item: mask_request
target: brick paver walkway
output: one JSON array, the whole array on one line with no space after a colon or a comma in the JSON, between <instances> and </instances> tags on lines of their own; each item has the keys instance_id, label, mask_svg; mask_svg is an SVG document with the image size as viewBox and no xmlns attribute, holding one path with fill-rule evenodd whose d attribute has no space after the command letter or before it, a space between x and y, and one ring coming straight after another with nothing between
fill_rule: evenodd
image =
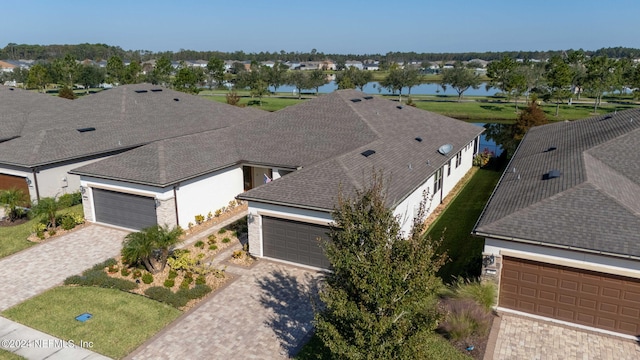
<instances>
[{"instance_id":1,"label":"brick paver walkway","mask_svg":"<svg viewBox=\"0 0 640 360\"><path fill-rule=\"evenodd\" d=\"M123 238L129 232L122 230L95 225L89 225L81 229L77 230L10 256L0 259L0 284L2 284L2 294L0 298L0 311L4 310L61 283L68 277L79 273L102 261L119 254Z\"/></svg>"},{"instance_id":2,"label":"brick paver walkway","mask_svg":"<svg viewBox=\"0 0 640 360\"><path fill-rule=\"evenodd\" d=\"M130 358L141 359L287 359L298 351L312 327L313 313L309 294L316 294L315 285L320 274L309 270L260 260L258 264L249 269L231 266L226 270L237 277L234 281L213 295L199 306L179 319L133 353Z\"/></svg>"},{"instance_id":3,"label":"brick paver walkway","mask_svg":"<svg viewBox=\"0 0 640 360\"><path fill-rule=\"evenodd\" d=\"M510 314L501 313L501 321L496 345L493 357L485 357L485 359L538 359L542 360L551 359L585 359L594 360L607 359L622 360L640 359L640 347L634 341L552 323Z\"/></svg>"}]
</instances>

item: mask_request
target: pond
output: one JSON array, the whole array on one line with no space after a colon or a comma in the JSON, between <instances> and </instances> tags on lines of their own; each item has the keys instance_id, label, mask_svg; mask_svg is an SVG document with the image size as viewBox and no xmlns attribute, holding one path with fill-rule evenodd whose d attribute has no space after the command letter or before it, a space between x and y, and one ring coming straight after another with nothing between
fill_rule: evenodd
<instances>
[{"instance_id":1,"label":"pond","mask_svg":"<svg viewBox=\"0 0 640 360\"><path fill-rule=\"evenodd\" d=\"M447 87L446 91L443 90L439 83L425 83L412 87L411 94L416 95L440 95L457 96L457 92L450 87ZM498 89L492 88L486 89L486 83L482 83L478 89L473 89L471 88L464 92L464 96L492 96L498 93ZM377 82L371 82L364 86L364 92L371 94L380 94L387 95L392 93ZM333 80L319 88L319 93L329 93L334 91L337 89L337 85L334 80ZM282 85L276 90L280 93L295 93L296 89L290 85ZM403 95L407 94L408 90L407 88L403 88ZM306 89L302 92L312 92L316 90L308 90ZM274 91L274 87L269 87L269 91Z\"/></svg>"},{"instance_id":2,"label":"pond","mask_svg":"<svg viewBox=\"0 0 640 360\"><path fill-rule=\"evenodd\" d=\"M499 145L492 139L487 138L486 132L481 135L479 147L479 152L483 152L486 150L493 153L497 156L501 155L503 151L502 147ZM475 125L480 127L484 127L486 123L472 123Z\"/></svg>"}]
</instances>

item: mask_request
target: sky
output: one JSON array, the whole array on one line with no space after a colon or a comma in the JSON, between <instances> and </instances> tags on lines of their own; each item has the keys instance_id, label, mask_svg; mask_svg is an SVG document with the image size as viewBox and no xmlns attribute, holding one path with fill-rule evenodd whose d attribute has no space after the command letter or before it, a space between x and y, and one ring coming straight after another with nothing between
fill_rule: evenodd
<instances>
[{"instance_id":1,"label":"sky","mask_svg":"<svg viewBox=\"0 0 640 360\"><path fill-rule=\"evenodd\" d=\"M177 51L181 49L231 52L240 50L248 53L267 52L309 52L313 49L328 54L384 54L394 52L438 53L565 50L572 49L595 50L608 47L640 48L640 30L637 19L640 12L640 0L595 1L591 0L460 0L454 1L404 0L398 1L366 0L283 1L279 0L206 0L184 1L154 0L61 0L23 0L3 7L0 28L0 48L10 43L25 44L61 44L102 43L120 47L126 50Z\"/></svg>"}]
</instances>

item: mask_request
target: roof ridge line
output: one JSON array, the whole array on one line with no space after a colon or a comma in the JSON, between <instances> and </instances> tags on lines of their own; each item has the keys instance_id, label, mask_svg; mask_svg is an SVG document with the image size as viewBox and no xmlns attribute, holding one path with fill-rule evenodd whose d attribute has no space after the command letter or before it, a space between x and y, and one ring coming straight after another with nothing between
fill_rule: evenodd
<instances>
[{"instance_id":1,"label":"roof ridge line","mask_svg":"<svg viewBox=\"0 0 640 360\"><path fill-rule=\"evenodd\" d=\"M166 158L165 149L163 141L159 141L156 145L157 146L158 164L159 176L163 183L166 183Z\"/></svg>"},{"instance_id":2,"label":"roof ridge line","mask_svg":"<svg viewBox=\"0 0 640 360\"><path fill-rule=\"evenodd\" d=\"M354 178L342 160L343 156L343 155L336 157L336 161L338 162L342 169L344 173L350 180L352 184L356 189L360 190L362 189L362 185Z\"/></svg>"},{"instance_id":3,"label":"roof ridge line","mask_svg":"<svg viewBox=\"0 0 640 360\"><path fill-rule=\"evenodd\" d=\"M345 98L340 97L346 104L348 106L356 113L360 120L364 122L371 131L381 140L382 136L372 124L354 107L353 103L349 104L348 100L343 99Z\"/></svg>"}]
</instances>

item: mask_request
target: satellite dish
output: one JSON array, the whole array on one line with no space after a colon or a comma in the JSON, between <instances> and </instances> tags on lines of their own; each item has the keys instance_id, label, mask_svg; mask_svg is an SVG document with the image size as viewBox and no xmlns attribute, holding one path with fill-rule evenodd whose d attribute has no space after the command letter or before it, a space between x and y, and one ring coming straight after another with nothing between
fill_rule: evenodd
<instances>
[{"instance_id":1,"label":"satellite dish","mask_svg":"<svg viewBox=\"0 0 640 360\"><path fill-rule=\"evenodd\" d=\"M453 147L453 145L451 144L444 144L446 145L442 145L438 150L439 153L443 155L447 155L448 153L452 151Z\"/></svg>"}]
</instances>

